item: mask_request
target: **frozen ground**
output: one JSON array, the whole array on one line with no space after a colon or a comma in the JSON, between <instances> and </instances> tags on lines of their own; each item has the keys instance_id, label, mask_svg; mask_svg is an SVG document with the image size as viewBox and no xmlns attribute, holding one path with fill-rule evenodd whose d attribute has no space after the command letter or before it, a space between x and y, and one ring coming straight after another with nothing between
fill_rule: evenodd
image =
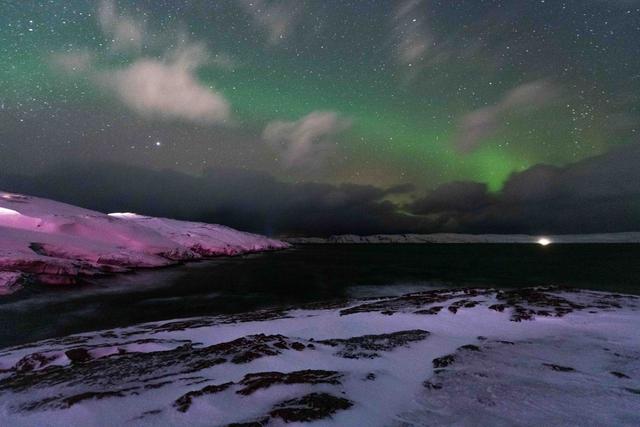
<instances>
[{"instance_id":1,"label":"frozen ground","mask_svg":"<svg viewBox=\"0 0 640 427\"><path fill-rule=\"evenodd\" d=\"M101 426L124 425L147 426L222 426L229 425L274 426L310 422L317 426L558 425L640 425L640 298L625 295L551 288L530 288L509 291L480 289L436 290L391 297L378 297L230 316L204 317L152 323L61 338L0 350L0 419L13 426Z\"/></svg>"},{"instance_id":2,"label":"frozen ground","mask_svg":"<svg viewBox=\"0 0 640 427\"><path fill-rule=\"evenodd\" d=\"M288 244L262 236L238 231L224 226L141 216L133 214L105 214L50 200L4 192L0 192L0 294L17 289L24 275L38 281L51 284L65 284L74 283L80 278L99 274L125 272L137 268L161 267L181 262L222 255L230 255L286 248Z\"/></svg>"}]
</instances>

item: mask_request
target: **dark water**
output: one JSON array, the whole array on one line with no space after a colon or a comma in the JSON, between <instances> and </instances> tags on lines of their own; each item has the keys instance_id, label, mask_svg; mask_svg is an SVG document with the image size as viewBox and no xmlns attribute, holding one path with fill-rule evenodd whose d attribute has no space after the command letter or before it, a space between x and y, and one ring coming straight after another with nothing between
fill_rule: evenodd
<instances>
[{"instance_id":1,"label":"dark water","mask_svg":"<svg viewBox=\"0 0 640 427\"><path fill-rule=\"evenodd\" d=\"M35 286L8 297L0 298L0 347L73 333L128 325L141 322L214 314L242 312L267 307L296 304L356 296L397 294L432 288L471 286L492 287L516 287L538 285L558 285L639 294L640 290L640 245L499 245L308 245L285 251L240 257L219 259L172 268L138 273L104 279L80 288L50 288Z\"/></svg>"}]
</instances>

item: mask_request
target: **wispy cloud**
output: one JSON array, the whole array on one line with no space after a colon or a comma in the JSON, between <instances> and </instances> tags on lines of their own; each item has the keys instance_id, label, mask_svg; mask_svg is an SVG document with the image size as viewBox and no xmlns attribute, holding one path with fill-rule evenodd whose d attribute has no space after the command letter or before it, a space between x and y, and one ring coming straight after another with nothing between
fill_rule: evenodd
<instances>
[{"instance_id":1,"label":"wispy cloud","mask_svg":"<svg viewBox=\"0 0 640 427\"><path fill-rule=\"evenodd\" d=\"M88 49L82 49L81 50L64 53L54 54L51 59L52 64L57 68L67 73L72 74L85 73L91 69L93 61L93 55Z\"/></svg>"},{"instance_id":2,"label":"wispy cloud","mask_svg":"<svg viewBox=\"0 0 640 427\"><path fill-rule=\"evenodd\" d=\"M273 1L263 0L238 0L248 14L250 14L254 22L263 30L267 33L267 40L269 44L276 45L283 41L293 30L301 15L304 5L304 1L298 0L277 0Z\"/></svg>"},{"instance_id":3,"label":"wispy cloud","mask_svg":"<svg viewBox=\"0 0 640 427\"><path fill-rule=\"evenodd\" d=\"M424 67L425 61L430 50L433 46L434 40L427 22L425 12L428 5L425 0L405 0L397 2L392 20L393 55L396 61L400 66L404 67L409 78L417 73Z\"/></svg>"},{"instance_id":4,"label":"wispy cloud","mask_svg":"<svg viewBox=\"0 0 640 427\"><path fill-rule=\"evenodd\" d=\"M407 65L417 62L424 58L432 41L432 37L424 18L424 11L427 3L423 0L405 0L398 3L394 16L394 32L397 39L397 46L396 55L400 63Z\"/></svg>"},{"instance_id":5,"label":"wispy cloud","mask_svg":"<svg viewBox=\"0 0 640 427\"><path fill-rule=\"evenodd\" d=\"M296 121L275 121L268 124L264 130L263 135L264 140L281 155L284 166L289 168L304 165L316 165L323 160L331 149L335 136L349 128L351 124L350 120L344 118L334 112L316 111Z\"/></svg>"},{"instance_id":6,"label":"wispy cloud","mask_svg":"<svg viewBox=\"0 0 640 427\"><path fill-rule=\"evenodd\" d=\"M142 48L145 32L145 26L143 20L138 20L124 13L119 13L114 0L102 0L98 6L97 15L98 22L103 33L107 36L111 38L111 46L116 51L138 51Z\"/></svg>"},{"instance_id":7,"label":"wispy cloud","mask_svg":"<svg viewBox=\"0 0 640 427\"><path fill-rule=\"evenodd\" d=\"M99 65L93 60L95 54L87 49L53 55L52 62L57 68L71 75L82 74L114 96L133 111L145 117L151 118L183 120L203 124L230 123L231 107L225 97L210 86L199 81L196 73L201 66L212 65L223 68L232 68L236 65L231 58L223 54L212 55L203 43L188 40L184 34L176 33L175 37L180 41L176 47L166 47L164 58L145 56L142 50L145 34L144 25L125 13L119 12L113 0L103 0L98 4L97 20L104 35L111 38L110 50L116 53L125 52L132 57L128 65L106 68Z\"/></svg>"},{"instance_id":8,"label":"wispy cloud","mask_svg":"<svg viewBox=\"0 0 640 427\"><path fill-rule=\"evenodd\" d=\"M502 127L504 119L509 115L525 113L544 106L556 97L558 93L558 87L546 80L537 80L522 84L508 91L498 103L478 109L467 114L460 121L458 127L458 135L455 142L456 149L465 153L475 150L483 140L491 136Z\"/></svg>"}]
</instances>

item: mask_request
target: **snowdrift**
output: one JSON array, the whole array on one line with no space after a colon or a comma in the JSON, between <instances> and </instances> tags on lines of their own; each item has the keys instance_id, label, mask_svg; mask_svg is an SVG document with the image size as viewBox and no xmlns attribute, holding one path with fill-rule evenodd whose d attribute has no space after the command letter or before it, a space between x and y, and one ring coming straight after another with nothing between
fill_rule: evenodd
<instances>
[{"instance_id":1,"label":"snowdrift","mask_svg":"<svg viewBox=\"0 0 640 427\"><path fill-rule=\"evenodd\" d=\"M223 255L232 255L287 248L288 244L259 235L238 231L224 226L141 216L133 214L106 214L50 200L5 192L0 192L0 293L7 293L14 289L24 275L28 275L41 282L52 284L67 284L77 282L80 277L100 274L123 272L138 268L148 268L168 266L176 263Z\"/></svg>"}]
</instances>

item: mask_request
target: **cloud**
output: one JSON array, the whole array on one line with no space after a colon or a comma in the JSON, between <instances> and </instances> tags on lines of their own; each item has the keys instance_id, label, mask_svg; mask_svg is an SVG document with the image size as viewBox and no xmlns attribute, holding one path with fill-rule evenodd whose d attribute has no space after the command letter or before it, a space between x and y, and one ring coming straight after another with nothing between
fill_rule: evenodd
<instances>
[{"instance_id":1,"label":"cloud","mask_svg":"<svg viewBox=\"0 0 640 427\"><path fill-rule=\"evenodd\" d=\"M173 119L181 119L207 124L227 122L230 118L230 105L224 97L209 87L200 83L195 74L198 68L209 60L209 55L204 46L197 44L187 44L164 60L141 58L124 68L99 73L98 80L115 91L116 96L126 105L143 116Z\"/></svg>"},{"instance_id":2,"label":"cloud","mask_svg":"<svg viewBox=\"0 0 640 427\"><path fill-rule=\"evenodd\" d=\"M73 52L54 54L52 57L52 62L55 67L69 74L78 74L85 73L92 68L93 56L88 50L84 49Z\"/></svg>"},{"instance_id":3,"label":"cloud","mask_svg":"<svg viewBox=\"0 0 640 427\"><path fill-rule=\"evenodd\" d=\"M332 140L336 135L350 127L351 122L334 112L315 111L297 121L275 121L268 124L263 133L263 139L282 156L282 160L285 167L292 167L317 164L323 160L331 149Z\"/></svg>"},{"instance_id":4,"label":"cloud","mask_svg":"<svg viewBox=\"0 0 640 427\"><path fill-rule=\"evenodd\" d=\"M424 197L415 201L408 207L412 213L426 215L448 213L463 213L476 211L490 205L493 201L493 197L488 193L488 188L486 184L482 183L463 181L456 181L441 185Z\"/></svg>"},{"instance_id":5,"label":"cloud","mask_svg":"<svg viewBox=\"0 0 640 427\"><path fill-rule=\"evenodd\" d=\"M268 37L267 40L269 44L276 45L283 41L293 30L301 14L304 7L304 2L300 0L239 0L245 11L251 15L256 25L266 32Z\"/></svg>"},{"instance_id":6,"label":"cloud","mask_svg":"<svg viewBox=\"0 0 640 427\"><path fill-rule=\"evenodd\" d=\"M104 34L112 37L112 49L117 51L128 50L130 54L136 52L128 65L105 69L93 61L93 54L88 49L53 55L52 62L55 66L69 74L84 75L114 96L133 111L144 117L173 120L177 119L202 124L230 123L231 109L230 104L223 95L198 80L196 73L201 66L210 65L229 69L235 66L233 59L223 54L211 55L204 44L190 41L182 34L176 34L179 42L177 47L167 48L164 59L145 56L139 53L144 36L143 26L125 14L117 14L115 1L105 0L99 3L97 19Z\"/></svg>"},{"instance_id":7,"label":"cloud","mask_svg":"<svg viewBox=\"0 0 640 427\"><path fill-rule=\"evenodd\" d=\"M537 165L525 171L513 174L498 193L490 194L484 184L470 182L444 185L407 206L407 210L417 215L437 216L441 224L446 224L448 231L517 233L572 233L632 231L640 229L640 170L640 142L619 147L602 155L590 158L562 167L546 165Z\"/></svg>"},{"instance_id":8,"label":"cloud","mask_svg":"<svg viewBox=\"0 0 640 427\"><path fill-rule=\"evenodd\" d=\"M366 234L389 230L403 233L411 228L407 223L416 221L397 212L396 205L384 200L389 190L372 186L351 184L337 185L313 183L289 183L280 181L266 173L236 169L210 169L200 177L167 170L160 171L110 163L65 163L34 177L0 175L0 189L43 196L106 212L129 211L152 215L219 223L245 230L274 235L328 235L334 233L355 233Z\"/></svg>"},{"instance_id":9,"label":"cloud","mask_svg":"<svg viewBox=\"0 0 640 427\"><path fill-rule=\"evenodd\" d=\"M103 33L111 38L111 44L113 50L118 52L138 51L142 48L145 32L144 24L125 14L119 14L114 0L102 0L99 5L97 12L97 16L98 22Z\"/></svg>"},{"instance_id":10,"label":"cloud","mask_svg":"<svg viewBox=\"0 0 640 427\"><path fill-rule=\"evenodd\" d=\"M402 66L407 68L408 75L414 75L423 67L426 57L434 43L434 39L426 22L425 11L427 4L425 0L404 0L397 3L392 20L392 35L394 42L394 55L397 63Z\"/></svg>"},{"instance_id":11,"label":"cloud","mask_svg":"<svg viewBox=\"0 0 640 427\"><path fill-rule=\"evenodd\" d=\"M455 142L456 149L463 153L467 153L477 149L483 140L490 137L500 130L505 119L512 115L521 115L546 105L557 96L558 88L547 80L537 80L522 84L508 91L497 104L478 109L467 114L460 121L458 127L458 135Z\"/></svg>"},{"instance_id":12,"label":"cloud","mask_svg":"<svg viewBox=\"0 0 640 427\"><path fill-rule=\"evenodd\" d=\"M391 202L389 196L413 191L409 185L384 188L369 185L304 183L281 182L268 173L235 169L208 169L201 177L165 170L158 171L112 163L66 163L34 176L0 174L0 186L3 190L43 196L103 211L130 211L151 215L220 223L245 230L276 235L306 235L455 232L486 233L572 233L640 231L640 142L624 146L605 154L562 167L540 165L512 175L500 192L492 194L482 182L448 182L407 205Z\"/></svg>"}]
</instances>

